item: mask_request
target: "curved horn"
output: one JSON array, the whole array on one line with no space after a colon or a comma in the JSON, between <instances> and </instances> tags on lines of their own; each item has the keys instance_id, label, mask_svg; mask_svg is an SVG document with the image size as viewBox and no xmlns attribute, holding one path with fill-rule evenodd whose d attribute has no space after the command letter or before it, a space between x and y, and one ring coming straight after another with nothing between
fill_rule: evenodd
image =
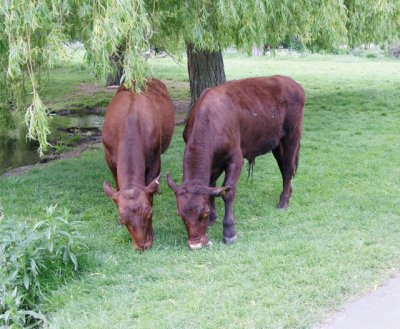
<instances>
[{"instance_id":1,"label":"curved horn","mask_svg":"<svg viewBox=\"0 0 400 329\"><path fill-rule=\"evenodd\" d=\"M160 176L159 174L158 177L153 180L146 188L147 193L152 194L156 193L154 192L159 192Z\"/></svg>"},{"instance_id":2,"label":"curved horn","mask_svg":"<svg viewBox=\"0 0 400 329\"><path fill-rule=\"evenodd\" d=\"M223 196L224 195L231 190L231 186L226 186L228 187L221 187L209 188L208 194L215 197Z\"/></svg>"},{"instance_id":3,"label":"curved horn","mask_svg":"<svg viewBox=\"0 0 400 329\"><path fill-rule=\"evenodd\" d=\"M103 184L103 189L106 194L110 197L114 199L115 199L116 193L111 186L107 181L104 181Z\"/></svg>"},{"instance_id":4,"label":"curved horn","mask_svg":"<svg viewBox=\"0 0 400 329\"><path fill-rule=\"evenodd\" d=\"M176 192L178 188L178 186L174 181L168 172L166 177L167 183L169 187L172 191Z\"/></svg>"}]
</instances>

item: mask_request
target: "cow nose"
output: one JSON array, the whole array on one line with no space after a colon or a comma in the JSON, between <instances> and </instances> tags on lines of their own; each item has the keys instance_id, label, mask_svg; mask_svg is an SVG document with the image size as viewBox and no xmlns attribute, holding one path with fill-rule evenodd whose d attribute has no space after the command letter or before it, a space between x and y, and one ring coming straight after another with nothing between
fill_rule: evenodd
<instances>
[{"instance_id":1,"label":"cow nose","mask_svg":"<svg viewBox=\"0 0 400 329\"><path fill-rule=\"evenodd\" d=\"M133 246L135 250L140 251L144 251L150 248L151 247L151 243L150 245L146 243L144 244L139 244L133 243Z\"/></svg>"},{"instance_id":2,"label":"cow nose","mask_svg":"<svg viewBox=\"0 0 400 329\"><path fill-rule=\"evenodd\" d=\"M136 250L141 251L147 250L151 248L153 240L153 236L151 235L145 242L137 243L134 240L133 242L133 246Z\"/></svg>"}]
</instances>

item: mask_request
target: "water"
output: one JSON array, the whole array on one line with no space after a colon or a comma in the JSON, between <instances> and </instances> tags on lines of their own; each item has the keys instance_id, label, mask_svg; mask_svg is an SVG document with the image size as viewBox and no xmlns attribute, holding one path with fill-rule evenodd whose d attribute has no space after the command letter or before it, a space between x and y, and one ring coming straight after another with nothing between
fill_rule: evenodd
<instances>
[{"instance_id":1,"label":"water","mask_svg":"<svg viewBox=\"0 0 400 329\"><path fill-rule=\"evenodd\" d=\"M22 120L16 120L15 127L2 137L0 137L0 175L11 169L23 166L34 164L40 161L40 158L37 151L38 145L34 142L26 140L27 129ZM51 134L47 137L51 141L59 141L68 136L73 136L71 135L81 129L92 129L97 128L101 129L104 117L100 115L96 115L74 116L70 115L68 116L53 116L49 123Z\"/></svg>"}]
</instances>

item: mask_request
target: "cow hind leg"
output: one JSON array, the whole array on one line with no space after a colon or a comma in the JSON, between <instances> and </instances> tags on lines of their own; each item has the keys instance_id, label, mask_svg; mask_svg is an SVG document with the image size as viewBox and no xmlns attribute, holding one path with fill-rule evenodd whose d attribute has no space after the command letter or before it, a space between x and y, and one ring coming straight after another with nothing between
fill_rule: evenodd
<instances>
[{"instance_id":1,"label":"cow hind leg","mask_svg":"<svg viewBox=\"0 0 400 329\"><path fill-rule=\"evenodd\" d=\"M272 152L277 162L280 172L281 172L282 180L284 180L284 176L283 159L283 147L281 142L279 145L279 146L272 150ZM292 193L292 187L290 187L290 197Z\"/></svg>"},{"instance_id":2,"label":"cow hind leg","mask_svg":"<svg viewBox=\"0 0 400 329\"><path fill-rule=\"evenodd\" d=\"M233 214L233 203L235 198L237 181L239 180L240 175L243 164L243 157L241 151L237 151L233 156L230 161L227 167L224 181L223 186L230 186L231 188L226 194L222 196L225 204L225 213L223 221L223 239L224 243L228 244L232 244L236 242L237 236Z\"/></svg>"},{"instance_id":3,"label":"cow hind leg","mask_svg":"<svg viewBox=\"0 0 400 329\"><path fill-rule=\"evenodd\" d=\"M300 143L299 139L288 137L282 138L280 145L272 151L276 159L282 175L283 181L283 189L279 201L278 208L283 209L287 209L292 192L291 181L296 171L300 147Z\"/></svg>"}]
</instances>

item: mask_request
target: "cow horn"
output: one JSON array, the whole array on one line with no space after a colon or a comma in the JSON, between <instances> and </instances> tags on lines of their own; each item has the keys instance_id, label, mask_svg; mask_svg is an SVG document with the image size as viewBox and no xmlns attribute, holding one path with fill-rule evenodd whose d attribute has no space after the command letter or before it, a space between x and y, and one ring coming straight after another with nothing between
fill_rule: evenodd
<instances>
[{"instance_id":1,"label":"cow horn","mask_svg":"<svg viewBox=\"0 0 400 329\"><path fill-rule=\"evenodd\" d=\"M155 192L159 192L160 176L160 175L152 181L146 188L147 192L150 194L154 194Z\"/></svg>"},{"instance_id":2,"label":"cow horn","mask_svg":"<svg viewBox=\"0 0 400 329\"><path fill-rule=\"evenodd\" d=\"M103 189L106 194L110 197L114 199L116 194L116 193L111 186L107 181L104 181L103 184Z\"/></svg>"},{"instance_id":3,"label":"cow horn","mask_svg":"<svg viewBox=\"0 0 400 329\"><path fill-rule=\"evenodd\" d=\"M168 172L166 176L167 183L169 187L172 191L176 192L178 188L178 186L174 181Z\"/></svg>"},{"instance_id":4,"label":"cow horn","mask_svg":"<svg viewBox=\"0 0 400 329\"><path fill-rule=\"evenodd\" d=\"M209 195L217 197L225 195L225 194L231 190L231 186L226 186L228 187L221 187L213 188L209 188Z\"/></svg>"}]
</instances>

